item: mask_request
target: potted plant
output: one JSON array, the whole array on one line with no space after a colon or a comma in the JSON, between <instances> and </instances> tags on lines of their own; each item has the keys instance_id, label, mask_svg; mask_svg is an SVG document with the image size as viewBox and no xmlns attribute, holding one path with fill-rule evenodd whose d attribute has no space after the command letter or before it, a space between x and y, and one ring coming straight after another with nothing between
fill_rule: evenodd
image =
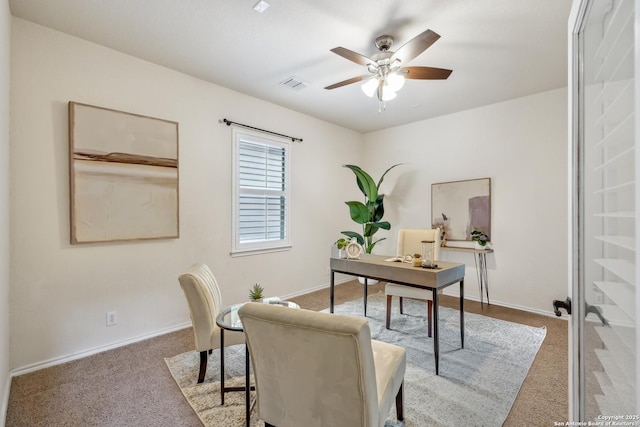
<instances>
[{"instance_id":1,"label":"potted plant","mask_svg":"<svg viewBox=\"0 0 640 427\"><path fill-rule=\"evenodd\" d=\"M474 229L471 233L472 241L476 242L477 247L480 249L485 249L489 240L489 238L485 231L476 227L474 227Z\"/></svg>"},{"instance_id":2,"label":"potted plant","mask_svg":"<svg viewBox=\"0 0 640 427\"><path fill-rule=\"evenodd\" d=\"M384 237L374 241L374 236L379 229L390 230L391 226L389 222L382 220L384 213L384 195L379 193L380 186L386 174L392 169L401 164L396 164L387 169L382 175L377 184L369 174L359 167L354 165L343 165L343 167L349 168L355 174L358 187L364 196L364 203L359 201L350 201L344 202L348 205L351 219L358 224L362 225L362 233L351 231L342 231L342 233L350 238L355 238L364 249L367 254L370 254L377 243L385 239Z\"/></svg>"},{"instance_id":3,"label":"potted plant","mask_svg":"<svg viewBox=\"0 0 640 427\"><path fill-rule=\"evenodd\" d=\"M338 254L338 258L343 258L343 252L349 243L349 240L348 240L344 238L339 238L335 243L336 248L339 250Z\"/></svg>"},{"instance_id":4,"label":"potted plant","mask_svg":"<svg viewBox=\"0 0 640 427\"><path fill-rule=\"evenodd\" d=\"M261 302L263 298L263 295L264 289L260 284L256 283L251 289L249 293L250 300L254 302Z\"/></svg>"}]
</instances>

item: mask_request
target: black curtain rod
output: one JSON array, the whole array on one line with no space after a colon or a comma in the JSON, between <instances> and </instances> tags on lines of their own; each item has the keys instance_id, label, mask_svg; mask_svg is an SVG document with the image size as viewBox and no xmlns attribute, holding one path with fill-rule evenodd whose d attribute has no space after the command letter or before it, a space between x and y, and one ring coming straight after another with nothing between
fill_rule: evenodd
<instances>
[{"instance_id":1,"label":"black curtain rod","mask_svg":"<svg viewBox=\"0 0 640 427\"><path fill-rule=\"evenodd\" d=\"M255 130L287 138L292 140L292 142L298 141L302 143L303 139L290 136L274 132L251 126L228 120L226 118L221 121L226 124L228 125L226 126L235 125Z\"/></svg>"}]
</instances>

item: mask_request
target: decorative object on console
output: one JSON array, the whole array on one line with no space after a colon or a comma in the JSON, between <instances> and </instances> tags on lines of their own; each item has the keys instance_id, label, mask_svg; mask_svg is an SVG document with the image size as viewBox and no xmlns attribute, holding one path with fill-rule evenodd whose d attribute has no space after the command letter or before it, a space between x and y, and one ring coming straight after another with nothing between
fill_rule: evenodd
<instances>
[{"instance_id":1,"label":"decorative object on console","mask_svg":"<svg viewBox=\"0 0 640 427\"><path fill-rule=\"evenodd\" d=\"M477 228L485 231L488 238L491 234L491 178L486 178L478 179L439 183L434 183L431 187L431 207L432 223L445 225L447 241L472 241L472 231ZM442 215L441 219L436 215Z\"/></svg>"},{"instance_id":2,"label":"decorative object on console","mask_svg":"<svg viewBox=\"0 0 640 427\"><path fill-rule=\"evenodd\" d=\"M69 145L71 244L81 243L169 238L179 238L178 203L178 123L69 101Z\"/></svg>"},{"instance_id":3,"label":"decorative object on console","mask_svg":"<svg viewBox=\"0 0 640 427\"><path fill-rule=\"evenodd\" d=\"M473 228L475 229L471 232L472 238L472 239L476 244L478 249L485 249L488 247L487 245L489 241L489 238L487 234L483 230L476 227Z\"/></svg>"},{"instance_id":4,"label":"decorative object on console","mask_svg":"<svg viewBox=\"0 0 640 427\"><path fill-rule=\"evenodd\" d=\"M359 167L354 165L342 165L352 170L356 177L358 187L365 197L364 202L356 201L349 201L345 202L349 208L351 219L358 224L362 224L362 234L351 231L342 231L342 233L350 238L355 238L359 244L363 246L365 252L370 254L377 243L386 239L382 238L374 241L373 237L379 229L390 230L391 226L389 222L382 220L384 213L384 194L379 193L380 186L386 174L392 169L402 164L396 164L387 169L382 175L377 184L369 174Z\"/></svg>"},{"instance_id":5,"label":"decorative object on console","mask_svg":"<svg viewBox=\"0 0 640 427\"><path fill-rule=\"evenodd\" d=\"M449 226L448 222L448 218L443 212L441 218L441 219L434 220L432 227L434 229L440 229L441 234L440 239L440 246L442 247L446 246L446 242L447 230Z\"/></svg>"}]
</instances>

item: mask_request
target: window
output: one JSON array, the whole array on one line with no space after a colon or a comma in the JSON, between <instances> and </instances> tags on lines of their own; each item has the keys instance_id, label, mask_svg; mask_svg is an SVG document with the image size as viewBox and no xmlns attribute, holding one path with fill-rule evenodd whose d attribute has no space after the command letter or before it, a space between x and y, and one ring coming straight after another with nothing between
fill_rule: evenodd
<instances>
[{"instance_id":1,"label":"window","mask_svg":"<svg viewBox=\"0 0 640 427\"><path fill-rule=\"evenodd\" d=\"M244 130L233 129L234 149L233 182L233 241L232 254L241 254L259 251L282 250L290 247L289 216L290 195L289 180L289 149L291 144L287 141Z\"/></svg>"}]
</instances>

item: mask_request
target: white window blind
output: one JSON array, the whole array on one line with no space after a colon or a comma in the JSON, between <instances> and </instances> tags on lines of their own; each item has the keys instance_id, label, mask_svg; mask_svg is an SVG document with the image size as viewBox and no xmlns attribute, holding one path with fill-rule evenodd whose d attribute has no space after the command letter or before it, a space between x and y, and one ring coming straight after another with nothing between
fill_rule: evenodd
<instances>
[{"instance_id":1,"label":"white window blind","mask_svg":"<svg viewBox=\"0 0 640 427\"><path fill-rule=\"evenodd\" d=\"M232 253L237 253L284 249L290 247L289 236L289 211L290 195L288 178L289 162L289 142L248 131L235 129L234 134L234 228L234 239Z\"/></svg>"}]
</instances>

